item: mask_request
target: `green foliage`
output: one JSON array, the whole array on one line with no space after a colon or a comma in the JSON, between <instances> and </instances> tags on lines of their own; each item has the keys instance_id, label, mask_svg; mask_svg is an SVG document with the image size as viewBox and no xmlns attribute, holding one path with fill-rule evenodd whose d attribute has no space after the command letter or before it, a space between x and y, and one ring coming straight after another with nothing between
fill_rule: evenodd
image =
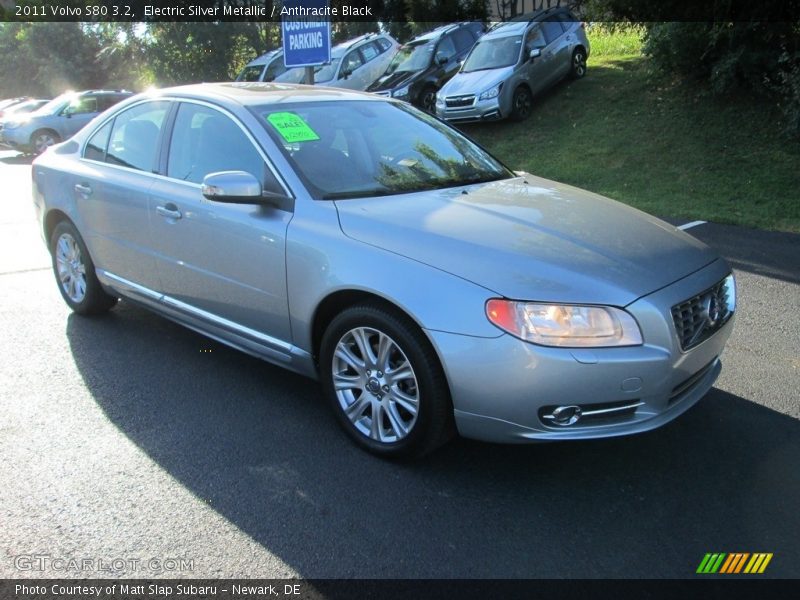
<instances>
[{"instance_id":1,"label":"green foliage","mask_svg":"<svg viewBox=\"0 0 800 600\"><path fill-rule=\"evenodd\" d=\"M510 167L600 193L656 215L688 221L699 219L769 229L800 232L800 204L796 201L800 180L800 144L781 138L780 110L764 98L743 94L720 97L698 93L698 86L687 86L652 69L646 57L631 55L590 55L588 76L575 82L563 82L537 98L533 115L523 123L505 122L465 126L466 131Z\"/></svg>"}]
</instances>

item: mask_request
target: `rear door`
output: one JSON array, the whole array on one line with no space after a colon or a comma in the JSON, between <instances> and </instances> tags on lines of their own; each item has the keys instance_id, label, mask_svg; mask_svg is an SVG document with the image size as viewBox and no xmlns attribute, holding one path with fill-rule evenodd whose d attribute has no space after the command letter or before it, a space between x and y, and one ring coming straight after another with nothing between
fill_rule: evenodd
<instances>
[{"instance_id":1,"label":"rear door","mask_svg":"<svg viewBox=\"0 0 800 600\"><path fill-rule=\"evenodd\" d=\"M559 78L567 73L570 68L570 47L565 34L564 25L559 16L555 15L545 20L542 24L543 30L547 44L544 54L547 61L552 63L551 71L553 79Z\"/></svg>"},{"instance_id":2,"label":"rear door","mask_svg":"<svg viewBox=\"0 0 800 600\"><path fill-rule=\"evenodd\" d=\"M154 260L150 232L148 196L155 179L153 172L156 167L161 138L171 104L165 100L139 103L119 113L115 118L108 121L91 136L84 147L80 172L74 182L72 191L83 222L82 229L97 267L113 276L155 292L160 286Z\"/></svg>"},{"instance_id":3,"label":"rear door","mask_svg":"<svg viewBox=\"0 0 800 600\"><path fill-rule=\"evenodd\" d=\"M263 152L243 125L228 111L201 102L181 101L176 113L166 160L161 166L163 175L150 190L150 217L157 265L165 294L178 303L179 310L266 346L263 334L280 340L290 340L285 267L286 230L293 212L269 206L212 202L201 196L201 183L206 174L230 170L246 171L257 177L266 189L284 194L288 193L267 163ZM282 347L278 343L273 349L280 352Z\"/></svg>"}]
</instances>

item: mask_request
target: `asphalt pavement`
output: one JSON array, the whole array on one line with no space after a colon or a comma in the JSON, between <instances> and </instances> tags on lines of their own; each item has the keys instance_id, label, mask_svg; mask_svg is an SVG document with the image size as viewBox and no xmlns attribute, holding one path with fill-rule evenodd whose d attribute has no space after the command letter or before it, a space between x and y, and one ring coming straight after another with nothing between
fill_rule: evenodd
<instances>
[{"instance_id":1,"label":"asphalt pavement","mask_svg":"<svg viewBox=\"0 0 800 600\"><path fill-rule=\"evenodd\" d=\"M30 160L0 152L0 357L0 577L135 577L476 578L691 577L706 552L774 552L764 577L800 577L800 236L703 223L687 231L722 251L737 270L739 301L736 328L723 356L723 374L707 397L676 421L658 430L624 439L506 447L459 440L419 462L397 463L374 458L355 448L337 427L314 382L259 361L122 301L107 317L83 318L70 313L58 293L30 203Z\"/></svg>"}]
</instances>

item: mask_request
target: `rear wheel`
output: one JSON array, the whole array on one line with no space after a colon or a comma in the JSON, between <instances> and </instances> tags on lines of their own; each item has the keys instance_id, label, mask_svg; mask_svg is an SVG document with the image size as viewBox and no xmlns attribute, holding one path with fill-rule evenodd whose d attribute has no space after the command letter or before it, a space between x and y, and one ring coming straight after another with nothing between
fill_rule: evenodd
<instances>
[{"instance_id":1,"label":"rear wheel","mask_svg":"<svg viewBox=\"0 0 800 600\"><path fill-rule=\"evenodd\" d=\"M573 79L578 79L584 77L587 71L587 58L586 51L581 48L578 48L573 51L571 66L571 75Z\"/></svg>"},{"instance_id":2,"label":"rear wheel","mask_svg":"<svg viewBox=\"0 0 800 600\"><path fill-rule=\"evenodd\" d=\"M348 435L361 447L377 455L389 457L418 457L430 452L445 442L452 434L452 410L448 388L437 356L419 327L406 316L378 305L365 304L346 309L333 320L323 336L320 353L320 369L322 384L340 424Z\"/></svg>"},{"instance_id":3,"label":"rear wheel","mask_svg":"<svg viewBox=\"0 0 800 600\"><path fill-rule=\"evenodd\" d=\"M32 134L30 141L30 145L32 152L38 155L44 152L49 147L60 142L61 140L59 135L55 132L51 130L38 130Z\"/></svg>"},{"instance_id":4,"label":"rear wheel","mask_svg":"<svg viewBox=\"0 0 800 600\"><path fill-rule=\"evenodd\" d=\"M520 86L515 90L512 101L512 107L511 118L516 121L522 121L528 118L532 111L532 97L528 88L524 86Z\"/></svg>"},{"instance_id":5,"label":"rear wheel","mask_svg":"<svg viewBox=\"0 0 800 600\"><path fill-rule=\"evenodd\" d=\"M62 221L55 228L51 237L50 249L53 269L61 295L74 312L85 315L102 313L107 311L117 303L117 298L109 295L104 291L96 276L93 263L82 239L74 226L69 221Z\"/></svg>"}]
</instances>

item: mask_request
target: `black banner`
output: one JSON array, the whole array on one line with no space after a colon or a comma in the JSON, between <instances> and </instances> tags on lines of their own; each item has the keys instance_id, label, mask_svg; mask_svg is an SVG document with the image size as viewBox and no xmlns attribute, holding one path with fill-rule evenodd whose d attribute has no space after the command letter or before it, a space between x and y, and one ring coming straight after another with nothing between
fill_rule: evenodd
<instances>
[{"instance_id":1,"label":"black banner","mask_svg":"<svg viewBox=\"0 0 800 600\"><path fill-rule=\"evenodd\" d=\"M289 13L280 0L0 0L0 21L60 22L155 22L159 21L222 22L278 22L284 19L328 19L341 22L398 22L419 19L420 5L433 22L457 9L450 19L487 18L491 21L500 21L561 5L571 8L578 17L598 21L631 21L642 22L675 21L730 22L760 21L765 22L797 22L800 17L800 0L701 0L483 0L456 2L452 0L426 0L421 4L412 0L330 0L328 9L321 13L309 7L303 14Z\"/></svg>"},{"instance_id":2,"label":"black banner","mask_svg":"<svg viewBox=\"0 0 800 600\"><path fill-rule=\"evenodd\" d=\"M760 580L753 577L699 577L693 580L321 580L278 579L210 580L67 579L0 580L0 597L4 600L170 600L174 599L201 600L271 599L280 600L343 600L347 599L404 600L463 600L497 598L508 600L559 598L581 600L599 597L621 597L643 599L689 599L693 598L734 600L738 598L787 598L797 591L797 582L789 580Z\"/></svg>"}]
</instances>

